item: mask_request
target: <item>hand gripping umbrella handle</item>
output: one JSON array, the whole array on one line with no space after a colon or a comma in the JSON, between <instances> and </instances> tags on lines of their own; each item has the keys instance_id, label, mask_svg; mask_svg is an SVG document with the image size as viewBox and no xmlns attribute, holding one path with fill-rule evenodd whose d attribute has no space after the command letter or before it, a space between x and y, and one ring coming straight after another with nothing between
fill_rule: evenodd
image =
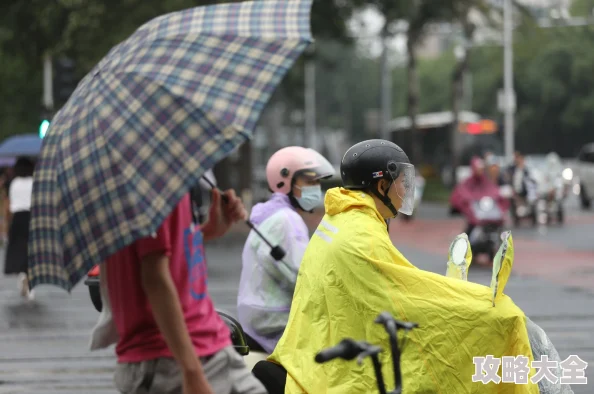
<instances>
[{"instance_id":1,"label":"hand gripping umbrella handle","mask_svg":"<svg viewBox=\"0 0 594 394\"><path fill-rule=\"evenodd\" d=\"M277 261L281 261L285 257L286 253L281 246L277 245L278 246L273 246L269 241L256 227L248 218L245 223L271 248L270 254L273 259ZM201 178L213 189L217 189L213 182L205 176ZM225 204L229 202L228 196L221 193L222 199Z\"/></svg>"}]
</instances>

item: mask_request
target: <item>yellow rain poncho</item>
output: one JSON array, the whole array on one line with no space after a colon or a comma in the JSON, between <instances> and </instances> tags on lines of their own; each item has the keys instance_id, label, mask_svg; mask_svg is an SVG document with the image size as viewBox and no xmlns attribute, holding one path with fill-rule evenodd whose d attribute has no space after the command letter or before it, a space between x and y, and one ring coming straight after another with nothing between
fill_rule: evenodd
<instances>
[{"instance_id":1,"label":"yellow rain poncho","mask_svg":"<svg viewBox=\"0 0 594 394\"><path fill-rule=\"evenodd\" d=\"M381 325L373 322L382 311L389 311L396 319L419 323L419 327L407 334L407 342L402 354L403 391L408 394L433 393L453 394L476 393L538 393L537 384L520 385L471 382L475 369L473 357L491 355L495 357L524 355L532 360L525 315L506 295L499 296L495 308L492 302L492 291L488 287L420 270L413 266L393 245L388 235L385 223L376 208L373 199L365 193L337 188L328 191L325 198L326 213L308 246L302 261L287 327L269 360L281 364L288 373L285 393L334 394L363 393L378 393L371 361L367 358L360 367L355 361L334 360L325 364L315 364L314 357L321 349L336 345L346 337L367 341L384 349L381 358L387 389L394 390L394 384L388 336Z\"/></svg>"}]
</instances>

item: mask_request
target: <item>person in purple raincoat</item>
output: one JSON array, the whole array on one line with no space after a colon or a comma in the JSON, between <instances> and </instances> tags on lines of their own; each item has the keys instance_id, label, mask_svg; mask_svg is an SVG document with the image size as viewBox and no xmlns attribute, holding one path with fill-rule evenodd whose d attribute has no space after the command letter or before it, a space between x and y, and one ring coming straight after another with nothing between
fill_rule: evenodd
<instances>
[{"instance_id":1,"label":"person in purple raincoat","mask_svg":"<svg viewBox=\"0 0 594 394\"><path fill-rule=\"evenodd\" d=\"M255 205L252 210L250 219L272 244L281 246L287 254L281 261L276 261L270 256L271 248L252 230L247 238L242 255L242 269L238 297L238 318L248 337L248 344L253 349L262 349L270 354L281 336L287 323L299 266L309 240L308 228L301 215L323 204L323 198L320 180L334 175L334 168L324 157L314 150L296 146L280 149L268 160L266 173L269 189L273 193L268 201Z\"/></svg>"}]
</instances>

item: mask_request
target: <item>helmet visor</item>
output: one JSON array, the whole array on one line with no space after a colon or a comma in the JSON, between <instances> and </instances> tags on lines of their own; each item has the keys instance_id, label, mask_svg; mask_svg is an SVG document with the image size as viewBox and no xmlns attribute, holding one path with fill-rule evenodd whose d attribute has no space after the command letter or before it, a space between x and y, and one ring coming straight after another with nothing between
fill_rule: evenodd
<instances>
[{"instance_id":1,"label":"helmet visor","mask_svg":"<svg viewBox=\"0 0 594 394\"><path fill-rule=\"evenodd\" d=\"M415 203L415 173L416 173L414 165L407 163L388 162L388 172L394 184L392 187L396 188L397 195L401 199L402 204L398 210L398 212L407 215L412 215ZM398 206L394 201L393 202L394 205Z\"/></svg>"},{"instance_id":2,"label":"helmet visor","mask_svg":"<svg viewBox=\"0 0 594 394\"><path fill-rule=\"evenodd\" d=\"M308 148L307 151L308 156L304 161L304 165L302 169L298 172L298 175L304 176L314 180L329 178L334 176L335 172L334 168L329 161L320 154L314 150Z\"/></svg>"}]
</instances>

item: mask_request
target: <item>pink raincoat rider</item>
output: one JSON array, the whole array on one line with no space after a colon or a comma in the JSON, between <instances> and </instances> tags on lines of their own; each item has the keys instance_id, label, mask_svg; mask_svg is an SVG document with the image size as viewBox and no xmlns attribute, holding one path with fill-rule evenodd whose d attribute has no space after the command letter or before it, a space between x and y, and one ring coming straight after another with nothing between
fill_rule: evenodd
<instances>
[{"instance_id":1,"label":"pink raincoat rider","mask_svg":"<svg viewBox=\"0 0 594 394\"><path fill-rule=\"evenodd\" d=\"M483 197L492 197L499 205L502 210L507 210L508 206L508 201L500 196L499 186L486 176L484 164L480 158L474 157L471 162L472 175L468 178L456 186L450 198L450 205L457 210L469 220L469 225L473 226L474 215L471 214L470 210L472 201L480 200Z\"/></svg>"},{"instance_id":2,"label":"pink raincoat rider","mask_svg":"<svg viewBox=\"0 0 594 394\"><path fill-rule=\"evenodd\" d=\"M270 254L271 248L252 231L245 244L242 256L242 270L237 304L238 310L238 319L247 334L253 339L267 352L271 353L282 335L287 322L300 263L310 238L308 229L301 215L323 204L323 197L319 180L334 175L334 169L326 159L314 150L295 146L281 149L270 158L266 168L266 174L269 188L273 193L268 201L255 205L252 210L250 219L273 245L280 245L287 254L281 261L275 261Z\"/></svg>"}]
</instances>

